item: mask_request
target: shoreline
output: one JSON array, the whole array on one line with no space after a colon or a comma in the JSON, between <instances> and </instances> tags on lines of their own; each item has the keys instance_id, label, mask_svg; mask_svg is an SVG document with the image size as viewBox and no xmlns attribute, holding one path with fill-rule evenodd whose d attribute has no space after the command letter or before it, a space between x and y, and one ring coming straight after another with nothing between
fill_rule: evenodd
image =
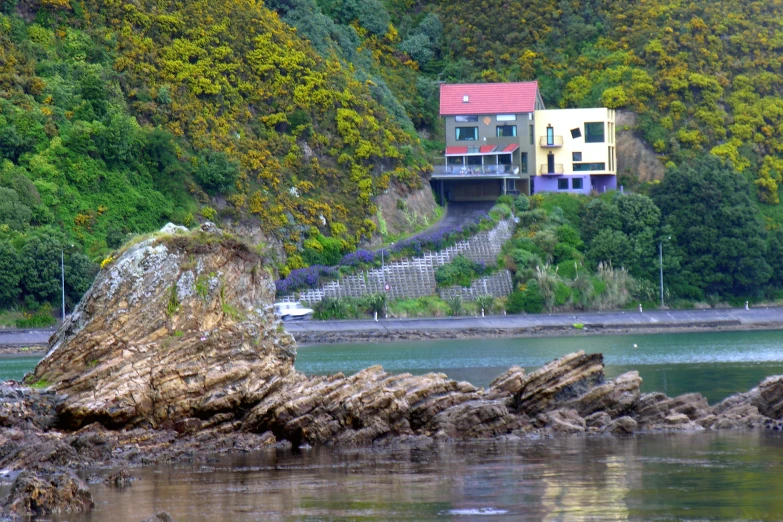
<instances>
[{"instance_id":1,"label":"shoreline","mask_svg":"<svg viewBox=\"0 0 783 522\"><path fill-rule=\"evenodd\" d=\"M562 337L622 335L633 333L650 334L759 331L770 331L783 330L783 323L749 325L735 324L697 325L690 326L676 325L669 326L661 325L648 327L636 325L630 325L606 327L587 327L580 329L569 327L539 327L515 329L495 329L455 331L437 331L381 332L351 331L334 334L325 333L311 334L294 333L298 346L310 346L336 344L369 343L389 343L401 341L438 340L465 340L484 339Z\"/></svg>"},{"instance_id":2,"label":"shoreline","mask_svg":"<svg viewBox=\"0 0 783 522\"><path fill-rule=\"evenodd\" d=\"M489 316L483 318L471 316L436 318L409 318L405 319L312 321L283 323L287 331L294 336L298 345L306 346L343 343L379 343L426 340L452 340L496 338L558 337L562 336L678 333L783 330L783 307L749 309L657 310L643 313L624 311L523 315ZM0 358L16 356L45 356L49 338L53 333L51 329L0 331Z\"/></svg>"},{"instance_id":3,"label":"shoreline","mask_svg":"<svg viewBox=\"0 0 783 522\"><path fill-rule=\"evenodd\" d=\"M726 331L783 330L783 307L750 309L658 310L641 313L625 311L527 315L490 316L483 317L425 318L370 320L345 320L286 323L286 330L294 336L299 345L370 342L374 343L404 341L495 338L577 336L582 335L618 335L636 332L645 334Z\"/></svg>"}]
</instances>

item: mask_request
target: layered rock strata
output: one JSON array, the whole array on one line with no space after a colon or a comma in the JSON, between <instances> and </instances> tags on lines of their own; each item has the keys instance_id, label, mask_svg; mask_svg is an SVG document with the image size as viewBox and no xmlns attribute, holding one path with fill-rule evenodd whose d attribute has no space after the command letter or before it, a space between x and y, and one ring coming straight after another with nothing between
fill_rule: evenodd
<instances>
[{"instance_id":1,"label":"layered rock strata","mask_svg":"<svg viewBox=\"0 0 783 522\"><path fill-rule=\"evenodd\" d=\"M577 353L561 358L528 375L522 368L513 367L484 389L437 374L418 376L389 374L376 365L352 376L309 377L294 371L295 345L270 310L275 294L271 276L252 249L208 223L194 232L170 224L159 233L132 245L106 265L71 317L52 338L47 356L39 364L29 382L51 387L44 406L26 414L43 431L55 424L70 431L96 422L109 429L147 427L183 435L210 431L268 433L296 444L368 444L388 437L431 436L442 438L473 438L525 433L535 430L629 433L639 430L751 426L774 423L783 417L783 377L768 379L755 390L712 407L697 393L671 399L661 394L641 394L639 373L629 372L607 383L601 354Z\"/></svg>"},{"instance_id":2,"label":"layered rock strata","mask_svg":"<svg viewBox=\"0 0 783 522\"><path fill-rule=\"evenodd\" d=\"M247 408L263 399L292 370L295 354L293 339L278 328L271 307L275 292L271 275L263 266L258 255L242 243L209 225L195 232L169 225L158 234L130 247L101 271L96 281L64 325L52 337L47 355L37 366L29 382L51 386L65 400L57 407L61 423L72 429L96 421L113 428L133 426L163 427L185 417L203 418Z\"/></svg>"},{"instance_id":3,"label":"layered rock strata","mask_svg":"<svg viewBox=\"0 0 783 522\"><path fill-rule=\"evenodd\" d=\"M640 374L631 371L607 382L601 354L572 353L531 373L513 366L484 389L449 379L445 374L389 374L376 365L351 376L340 375L309 377L294 370L295 344L272 314L273 283L257 255L237 240L208 225L192 233L172 227L129 247L105 267L73 314L52 339L49 351L26 382L46 390L40 391L14 383L0 384L0 471L29 470L39 476L25 476L4 504L5 513L30 511L46 485L67 490L62 498L73 499L73 509L89 509L81 485L57 474L66 468L81 469L97 465L123 466L195 458L206 453L249 451L277 443L363 445L402 440L415 441L589 433L631 434L643 430L682 430L744 428L783 429L783 377L770 377L754 389L711 406L699 393L670 398L660 393L642 394Z\"/></svg>"}]
</instances>

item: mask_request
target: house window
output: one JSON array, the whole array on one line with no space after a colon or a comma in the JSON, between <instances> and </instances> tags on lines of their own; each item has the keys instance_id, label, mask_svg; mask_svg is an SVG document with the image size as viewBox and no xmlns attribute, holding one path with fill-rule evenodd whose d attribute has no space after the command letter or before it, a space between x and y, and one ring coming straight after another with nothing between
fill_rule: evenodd
<instances>
[{"instance_id":1,"label":"house window","mask_svg":"<svg viewBox=\"0 0 783 522\"><path fill-rule=\"evenodd\" d=\"M521 152L521 173L526 174L528 173L528 166L527 153L523 152L522 154Z\"/></svg>"},{"instance_id":2,"label":"house window","mask_svg":"<svg viewBox=\"0 0 783 522\"><path fill-rule=\"evenodd\" d=\"M570 130L572 138L575 139L579 138L582 136L581 129L579 128L575 128Z\"/></svg>"},{"instance_id":3,"label":"house window","mask_svg":"<svg viewBox=\"0 0 783 522\"><path fill-rule=\"evenodd\" d=\"M482 160L482 156L467 156L467 165L472 166L479 166L483 164Z\"/></svg>"},{"instance_id":4,"label":"house window","mask_svg":"<svg viewBox=\"0 0 783 522\"><path fill-rule=\"evenodd\" d=\"M464 157L460 156L449 156L451 157L447 157L447 165L460 165L458 166L464 165Z\"/></svg>"},{"instance_id":5,"label":"house window","mask_svg":"<svg viewBox=\"0 0 783 522\"><path fill-rule=\"evenodd\" d=\"M511 163L511 154L501 154L497 156L497 163L503 165L510 165Z\"/></svg>"},{"instance_id":6,"label":"house window","mask_svg":"<svg viewBox=\"0 0 783 522\"><path fill-rule=\"evenodd\" d=\"M558 179L558 190L568 190L569 188L569 182L568 178L560 178L562 179Z\"/></svg>"},{"instance_id":7,"label":"house window","mask_svg":"<svg viewBox=\"0 0 783 522\"><path fill-rule=\"evenodd\" d=\"M577 162L581 162L582 160L582 152L573 152L572 155L572 161Z\"/></svg>"},{"instance_id":8,"label":"house window","mask_svg":"<svg viewBox=\"0 0 783 522\"><path fill-rule=\"evenodd\" d=\"M456 127L456 141L474 141L478 140L478 127Z\"/></svg>"},{"instance_id":9,"label":"house window","mask_svg":"<svg viewBox=\"0 0 783 522\"><path fill-rule=\"evenodd\" d=\"M478 116L476 115L464 115L460 116L455 116L455 121L458 122L477 122L478 120Z\"/></svg>"},{"instance_id":10,"label":"house window","mask_svg":"<svg viewBox=\"0 0 783 522\"><path fill-rule=\"evenodd\" d=\"M604 122L590 122L585 124L585 143L602 143L605 141L604 128Z\"/></svg>"},{"instance_id":11,"label":"house window","mask_svg":"<svg viewBox=\"0 0 783 522\"><path fill-rule=\"evenodd\" d=\"M530 125L529 129L530 131L530 145L534 145L534 125Z\"/></svg>"},{"instance_id":12,"label":"house window","mask_svg":"<svg viewBox=\"0 0 783 522\"><path fill-rule=\"evenodd\" d=\"M514 179L508 179L506 180L507 186L507 191L516 191L516 180Z\"/></svg>"},{"instance_id":13,"label":"house window","mask_svg":"<svg viewBox=\"0 0 783 522\"><path fill-rule=\"evenodd\" d=\"M572 180L572 189L579 190L583 189L583 179L581 178L575 178L573 179Z\"/></svg>"},{"instance_id":14,"label":"house window","mask_svg":"<svg viewBox=\"0 0 783 522\"><path fill-rule=\"evenodd\" d=\"M547 145L551 146L554 145L554 131L551 125L546 128Z\"/></svg>"},{"instance_id":15,"label":"house window","mask_svg":"<svg viewBox=\"0 0 783 522\"><path fill-rule=\"evenodd\" d=\"M498 122L507 121L516 121L516 115L514 114L499 114L495 117Z\"/></svg>"},{"instance_id":16,"label":"house window","mask_svg":"<svg viewBox=\"0 0 783 522\"><path fill-rule=\"evenodd\" d=\"M573 172L596 171L601 171L606 170L605 163L573 163Z\"/></svg>"},{"instance_id":17,"label":"house window","mask_svg":"<svg viewBox=\"0 0 783 522\"><path fill-rule=\"evenodd\" d=\"M497 137L517 137L517 125L500 125L496 127Z\"/></svg>"}]
</instances>

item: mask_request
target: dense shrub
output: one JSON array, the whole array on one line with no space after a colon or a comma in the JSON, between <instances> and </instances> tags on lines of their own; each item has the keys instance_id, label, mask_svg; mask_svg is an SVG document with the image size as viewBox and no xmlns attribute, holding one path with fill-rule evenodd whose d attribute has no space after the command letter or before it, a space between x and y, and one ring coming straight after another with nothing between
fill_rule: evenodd
<instances>
[{"instance_id":1,"label":"dense shrub","mask_svg":"<svg viewBox=\"0 0 783 522\"><path fill-rule=\"evenodd\" d=\"M533 268L542 262L539 256L527 250L521 248L512 250L509 255L514 264L516 269L520 270L524 268Z\"/></svg>"},{"instance_id":2,"label":"dense shrub","mask_svg":"<svg viewBox=\"0 0 783 522\"><path fill-rule=\"evenodd\" d=\"M521 290L516 290L509 295L507 299L506 310L510 313L519 313L523 312L530 313L541 313L544 309L545 300L536 281L531 279L523 286Z\"/></svg>"},{"instance_id":3,"label":"dense shrub","mask_svg":"<svg viewBox=\"0 0 783 522\"><path fill-rule=\"evenodd\" d=\"M486 273L487 269L484 263L480 262L474 262L468 259L463 255L458 255L449 263L439 266L435 272L435 278L438 286L442 287L458 285L465 287L469 287L475 279Z\"/></svg>"},{"instance_id":4,"label":"dense shrub","mask_svg":"<svg viewBox=\"0 0 783 522\"><path fill-rule=\"evenodd\" d=\"M524 195L518 195L514 200L514 206L517 213L528 211L530 208L530 201L528 197Z\"/></svg>"}]
</instances>

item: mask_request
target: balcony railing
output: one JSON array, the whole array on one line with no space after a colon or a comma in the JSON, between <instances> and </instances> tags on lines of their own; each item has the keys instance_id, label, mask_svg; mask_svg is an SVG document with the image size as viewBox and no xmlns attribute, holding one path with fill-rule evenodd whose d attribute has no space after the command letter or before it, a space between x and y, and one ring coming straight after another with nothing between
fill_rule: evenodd
<instances>
[{"instance_id":1,"label":"balcony railing","mask_svg":"<svg viewBox=\"0 0 783 522\"><path fill-rule=\"evenodd\" d=\"M545 136L540 138L539 143L541 147L546 148L557 148L563 146L563 136L553 136L551 140Z\"/></svg>"},{"instance_id":2,"label":"balcony railing","mask_svg":"<svg viewBox=\"0 0 783 522\"><path fill-rule=\"evenodd\" d=\"M464 166L460 165L454 165L442 166L433 166L433 176L438 177L469 177L492 176L499 176L520 177L520 167L517 165L471 165Z\"/></svg>"},{"instance_id":3,"label":"balcony railing","mask_svg":"<svg viewBox=\"0 0 783 522\"><path fill-rule=\"evenodd\" d=\"M553 164L554 169L550 169L548 164L541 164L539 170L540 175L559 175L564 173L564 169L562 164Z\"/></svg>"}]
</instances>

